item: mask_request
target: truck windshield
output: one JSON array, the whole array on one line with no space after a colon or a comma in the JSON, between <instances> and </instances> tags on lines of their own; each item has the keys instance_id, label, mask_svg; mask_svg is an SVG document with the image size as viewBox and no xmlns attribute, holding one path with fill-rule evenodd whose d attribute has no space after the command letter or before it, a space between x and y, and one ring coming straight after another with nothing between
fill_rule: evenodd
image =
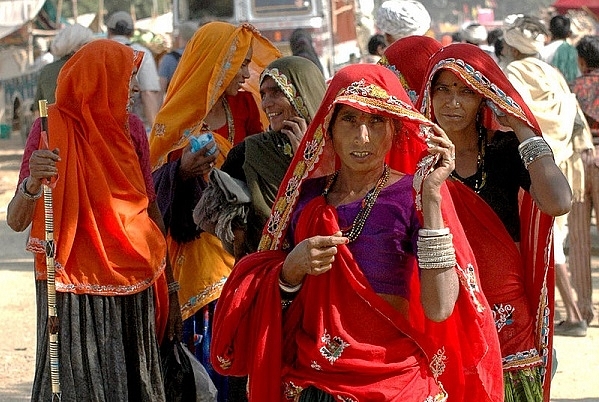
<instances>
[{"instance_id":1,"label":"truck windshield","mask_svg":"<svg viewBox=\"0 0 599 402\"><path fill-rule=\"evenodd\" d=\"M206 17L213 17L218 20L227 20L234 17L234 0L179 0L178 3L179 7L178 8L179 20L183 21L192 20L200 20Z\"/></svg>"},{"instance_id":2,"label":"truck windshield","mask_svg":"<svg viewBox=\"0 0 599 402\"><path fill-rule=\"evenodd\" d=\"M312 0L253 0L252 3L254 14L262 16L276 16L301 15L310 13L312 6Z\"/></svg>"}]
</instances>

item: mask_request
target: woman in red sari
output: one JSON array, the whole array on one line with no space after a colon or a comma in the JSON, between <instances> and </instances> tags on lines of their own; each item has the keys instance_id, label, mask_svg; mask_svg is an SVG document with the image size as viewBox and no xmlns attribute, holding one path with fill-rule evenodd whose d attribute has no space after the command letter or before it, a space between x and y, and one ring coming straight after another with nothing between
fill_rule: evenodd
<instances>
[{"instance_id":1,"label":"woman in red sari","mask_svg":"<svg viewBox=\"0 0 599 402\"><path fill-rule=\"evenodd\" d=\"M551 247L551 230L553 217L568 212L571 201L571 192L567 181L553 160L551 150L541 136L541 131L534 116L496 63L478 47L467 44L451 44L436 52L429 61L424 89L419 101L423 113L443 128L456 146L456 169L450 176L454 179L448 184L457 213L476 257L483 290L492 307L502 351L506 401L548 401L551 372L554 276ZM509 131L497 130L498 126L511 127Z\"/></svg>"},{"instance_id":2,"label":"woman in red sari","mask_svg":"<svg viewBox=\"0 0 599 402\"><path fill-rule=\"evenodd\" d=\"M249 375L249 400L445 401L501 401L502 383L498 344L489 307L479 289L475 262L452 206L444 182L453 168L453 146L444 133L416 111L394 74L380 65L351 65L334 75L323 101L299 147L283 181L264 231L259 251L240 260L225 285L215 311L214 334L211 358L216 370L229 375ZM404 156L388 159L392 153Z\"/></svg>"}]
</instances>

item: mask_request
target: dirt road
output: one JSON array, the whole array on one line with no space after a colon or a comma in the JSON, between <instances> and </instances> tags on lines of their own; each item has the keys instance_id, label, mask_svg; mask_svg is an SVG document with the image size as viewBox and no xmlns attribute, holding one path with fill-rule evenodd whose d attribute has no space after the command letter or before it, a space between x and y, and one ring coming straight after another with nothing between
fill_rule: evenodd
<instances>
[{"instance_id":1,"label":"dirt road","mask_svg":"<svg viewBox=\"0 0 599 402\"><path fill-rule=\"evenodd\" d=\"M35 302L31 255L24 251L26 233L13 233L6 223L6 206L12 197L17 180L22 150L21 139L12 137L8 139L0 139L0 402L19 402L29 400L34 372L35 352ZM594 295L596 317L585 338L556 337L554 341L559 363L552 385L552 402L599 402L599 325L597 317L599 313L599 256L593 256L593 273ZM563 312L561 301L557 299L557 320ZM599 237L595 232L594 241L599 243Z\"/></svg>"}]
</instances>

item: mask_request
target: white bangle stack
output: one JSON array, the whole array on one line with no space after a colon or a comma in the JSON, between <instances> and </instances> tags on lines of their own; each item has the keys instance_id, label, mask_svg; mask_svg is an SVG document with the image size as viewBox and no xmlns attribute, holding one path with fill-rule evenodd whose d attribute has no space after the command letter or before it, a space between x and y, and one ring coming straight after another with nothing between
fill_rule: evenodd
<instances>
[{"instance_id":1,"label":"white bangle stack","mask_svg":"<svg viewBox=\"0 0 599 402\"><path fill-rule=\"evenodd\" d=\"M419 229L419 234L417 242L418 249L417 254L419 267L422 269L444 269L454 267L457 263L452 240L453 238L448 228L436 229L423 229Z\"/></svg>"},{"instance_id":2,"label":"white bangle stack","mask_svg":"<svg viewBox=\"0 0 599 402\"><path fill-rule=\"evenodd\" d=\"M535 136L529 138L525 140L518 146L518 150L523 163L526 169L528 169L529 165L540 158L544 156L551 156L553 159L553 153L550 147L544 139L540 136Z\"/></svg>"}]
</instances>

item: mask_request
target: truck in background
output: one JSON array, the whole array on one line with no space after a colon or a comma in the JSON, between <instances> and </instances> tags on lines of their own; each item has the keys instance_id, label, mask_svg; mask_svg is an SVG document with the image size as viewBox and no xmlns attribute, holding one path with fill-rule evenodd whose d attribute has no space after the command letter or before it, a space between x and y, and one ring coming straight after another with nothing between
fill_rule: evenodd
<instances>
[{"instance_id":1,"label":"truck in background","mask_svg":"<svg viewBox=\"0 0 599 402\"><path fill-rule=\"evenodd\" d=\"M341 66L360 58L360 51L357 38L354 0L173 0L173 26L176 31L180 23L191 20L200 22L208 18L227 21L236 25L245 22L250 23L279 48L284 55L290 55L289 39L292 32L297 28L303 28L311 33L315 49L329 77Z\"/></svg>"}]
</instances>

